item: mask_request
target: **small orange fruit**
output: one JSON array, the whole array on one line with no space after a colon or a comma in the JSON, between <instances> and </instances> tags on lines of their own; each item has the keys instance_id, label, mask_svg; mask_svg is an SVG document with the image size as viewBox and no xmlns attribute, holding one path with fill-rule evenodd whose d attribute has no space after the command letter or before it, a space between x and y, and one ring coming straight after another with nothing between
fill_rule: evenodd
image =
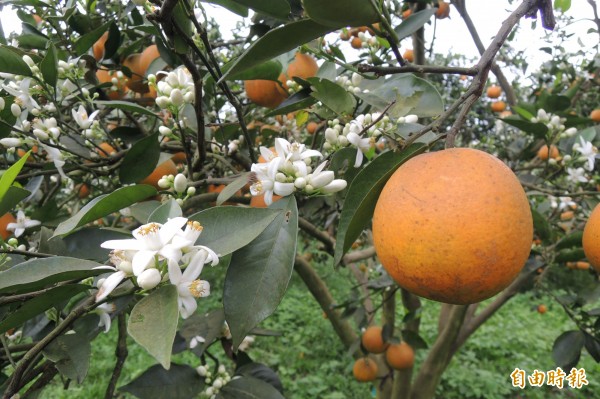
<instances>
[{"instance_id":1,"label":"small orange fruit","mask_svg":"<svg viewBox=\"0 0 600 399\"><path fill-rule=\"evenodd\" d=\"M565 221L570 220L574 218L574 212L572 211L565 211L560 214L560 219L561 221Z\"/></svg>"},{"instance_id":2,"label":"small orange fruit","mask_svg":"<svg viewBox=\"0 0 600 399\"><path fill-rule=\"evenodd\" d=\"M116 90L112 90L111 88L107 88L106 90L108 97L112 100L118 100L122 98L128 91L126 84L126 79L118 79L118 75L118 73L114 71L99 70L96 72L96 76L100 84L107 83L112 83L112 78L117 78Z\"/></svg>"},{"instance_id":3,"label":"small orange fruit","mask_svg":"<svg viewBox=\"0 0 600 399\"><path fill-rule=\"evenodd\" d=\"M16 221L15 217L10 213L6 212L8 213L6 213L0 217L0 236L1 236L3 240L7 240L13 233L13 232L7 230L7 225L10 223L15 223Z\"/></svg>"},{"instance_id":4,"label":"small orange fruit","mask_svg":"<svg viewBox=\"0 0 600 399\"><path fill-rule=\"evenodd\" d=\"M106 142L102 142L98 147L100 148L97 151L100 157L106 158L116 153L117 151L113 146Z\"/></svg>"},{"instance_id":5,"label":"small orange fruit","mask_svg":"<svg viewBox=\"0 0 600 399\"><path fill-rule=\"evenodd\" d=\"M405 342L401 342L400 344L392 344L387 348L386 353L386 360L389 366L397 370L411 368L414 364L414 358L415 356L413 348Z\"/></svg>"},{"instance_id":6,"label":"small orange fruit","mask_svg":"<svg viewBox=\"0 0 600 399\"><path fill-rule=\"evenodd\" d=\"M539 304L537 308L538 313L543 314L547 312L547 306L543 304Z\"/></svg>"},{"instance_id":7,"label":"small orange fruit","mask_svg":"<svg viewBox=\"0 0 600 399\"><path fill-rule=\"evenodd\" d=\"M358 37L354 37L351 41L351 46L355 49L362 49L362 40Z\"/></svg>"},{"instance_id":8,"label":"small orange fruit","mask_svg":"<svg viewBox=\"0 0 600 399\"><path fill-rule=\"evenodd\" d=\"M363 334L361 340L363 346L368 352L373 353L382 353L386 350L389 345L388 343L384 342L382 334L382 327L378 326L370 326Z\"/></svg>"},{"instance_id":9,"label":"small orange fruit","mask_svg":"<svg viewBox=\"0 0 600 399\"><path fill-rule=\"evenodd\" d=\"M537 155L538 158L544 161L548 160L549 158L553 159L557 159L560 155L558 148L554 145L551 145L550 148L545 144L538 150Z\"/></svg>"},{"instance_id":10,"label":"small orange fruit","mask_svg":"<svg viewBox=\"0 0 600 399\"><path fill-rule=\"evenodd\" d=\"M316 122L312 121L308 123L306 128L308 133L311 135L313 135L316 131L318 127L318 125Z\"/></svg>"},{"instance_id":11,"label":"small orange fruit","mask_svg":"<svg viewBox=\"0 0 600 399\"><path fill-rule=\"evenodd\" d=\"M93 55L96 61L100 61L104 58L105 50L105 44L108 38L109 33L105 32L92 46L92 49Z\"/></svg>"},{"instance_id":12,"label":"small orange fruit","mask_svg":"<svg viewBox=\"0 0 600 399\"><path fill-rule=\"evenodd\" d=\"M582 261L578 261L577 263L576 261L576 268L580 270L586 270L590 269L590 265L591 266L589 262Z\"/></svg>"},{"instance_id":13,"label":"small orange fruit","mask_svg":"<svg viewBox=\"0 0 600 399\"><path fill-rule=\"evenodd\" d=\"M364 357L366 358L360 358L355 361L353 368L353 374L356 380L360 382L368 382L373 381L376 379L378 371L378 367L374 360Z\"/></svg>"},{"instance_id":14,"label":"small orange fruit","mask_svg":"<svg viewBox=\"0 0 600 399\"><path fill-rule=\"evenodd\" d=\"M407 49L403 54L403 58L407 61L412 63L414 60L414 51L411 49Z\"/></svg>"},{"instance_id":15,"label":"small orange fruit","mask_svg":"<svg viewBox=\"0 0 600 399\"><path fill-rule=\"evenodd\" d=\"M77 189L78 198L83 199L87 198L90 194L90 190L88 185L84 183L82 183Z\"/></svg>"},{"instance_id":16,"label":"small orange fruit","mask_svg":"<svg viewBox=\"0 0 600 399\"><path fill-rule=\"evenodd\" d=\"M401 287L426 298L454 304L466 304L479 302L496 294L508 286L521 271L530 253L533 236L533 222L528 199L517 177L502 161L482 151L468 148L453 148L419 155L401 165L386 183L378 199L373 216L373 243L380 261L388 273Z\"/></svg>"},{"instance_id":17,"label":"small orange fruit","mask_svg":"<svg viewBox=\"0 0 600 399\"><path fill-rule=\"evenodd\" d=\"M597 205L591 214L585 226L583 236L583 247L586 257L591 264L595 268L597 272L600 272L600 205Z\"/></svg>"},{"instance_id":18,"label":"small orange fruit","mask_svg":"<svg viewBox=\"0 0 600 399\"><path fill-rule=\"evenodd\" d=\"M339 36L341 40L346 41L350 40L351 35L349 31L344 29L340 34Z\"/></svg>"},{"instance_id":19,"label":"small orange fruit","mask_svg":"<svg viewBox=\"0 0 600 399\"><path fill-rule=\"evenodd\" d=\"M402 12L402 19L407 19L412 14L412 10L410 9L408 9Z\"/></svg>"},{"instance_id":20,"label":"small orange fruit","mask_svg":"<svg viewBox=\"0 0 600 399\"><path fill-rule=\"evenodd\" d=\"M498 98L502 94L502 90L499 86L495 85L491 85L493 86L488 87L487 92L486 92L488 97L491 98Z\"/></svg>"},{"instance_id":21,"label":"small orange fruit","mask_svg":"<svg viewBox=\"0 0 600 399\"><path fill-rule=\"evenodd\" d=\"M590 115L590 119L591 119L595 122L600 122L600 109L596 109L592 111Z\"/></svg>"},{"instance_id":22,"label":"small orange fruit","mask_svg":"<svg viewBox=\"0 0 600 399\"><path fill-rule=\"evenodd\" d=\"M174 154L173 155L171 158L175 164L184 164L188 161L187 160L185 152L181 151Z\"/></svg>"},{"instance_id":23,"label":"small orange fruit","mask_svg":"<svg viewBox=\"0 0 600 399\"><path fill-rule=\"evenodd\" d=\"M146 184L151 185L160 190L161 189L158 185L158 181L165 175L173 175L177 174L177 168L174 162L170 159L169 159L157 166L153 172L148 176L138 183L141 184Z\"/></svg>"},{"instance_id":24,"label":"small orange fruit","mask_svg":"<svg viewBox=\"0 0 600 399\"><path fill-rule=\"evenodd\" d=\"M496 101L491 104L491 108L493 112L501 112L505 110L506 108L506 103L503 101Z\"/></svg>"},{"instance_id":25,"label":"small orange fruit","mask_svg":"<svg viewBox=\"0 0 600 399\"><path fill-rule=\"evenodd\" d=\"M436 12L435 14L437 19L444 19L448 17L449 17L450 9L450 4L441 0L438 3L438 7Z\"/></svg>"}]
</instances>

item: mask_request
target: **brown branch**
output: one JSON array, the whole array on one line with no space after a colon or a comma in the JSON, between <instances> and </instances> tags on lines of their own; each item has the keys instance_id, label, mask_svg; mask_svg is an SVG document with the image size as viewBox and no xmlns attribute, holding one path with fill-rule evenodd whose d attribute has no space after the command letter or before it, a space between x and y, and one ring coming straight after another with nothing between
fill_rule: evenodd
<instances>
[{"instance_id":1,"label":"brown branch","mask_svg":"<svg viewBox=\"0 0 600 399\"><path fill-rule=\"evenodd\" d=\"M41 375L29 388L22 396L23 399L29 398L31 396L36 397L43 388L58 374L58 370L52 362L46 361L42 366L40 370L41 371Z\"/></svg>"},{"instance_id":2,"label":"brown branch","mask_svg":"<svg viewBox=\"0 0 600 399\"><path fill-rule=\"evenodd\" d=\"M400 67L385 67L362 64L358 66L360 72L366 73L370 72L374 73L378 76L382 76L391 74L412 73L427 74L425 73L448 74L456 74L472 76L476 75L478 71L476 67L467 68L461 67L432 66L424 65L418 65L412 64Z\"/></svg>"},{"instance_id":3,"label":"brown branch","mask_svg":"<svg viewBox=\"0 0 600 399\"><path fill-rule=\"evenodd\" d=\"M455 340L458 335L467 310L467 306L461 305L454 305L451 311L445 328L438 336L421 367L413 384L413 389L411 395L411 399L426 399L433 398L443 372L447 366L451 358L451 348Z\"/></svg>"},{"instance_id":4,"label":"brown branch","mask_svg":"<svg viewBox=\"0 0 600 399\"><path fill-rule=\"evenodd\" d=\"M123 366L128 355L127 340L127 333L126 318L124 313L120 313L118 316L118 333L117 346L115 352L117 360L109 383L105 395L105 399L111 399L113 398L117 383L122 372Z\"/></svg>"},{"instance_id":5,"label":"brown branch","mask_svg":"<svg viewBox=\"0 0 600 399\"><path fill-rule=\"evenodd\" d=\"M33 257L42 258L53 257L57 255L42 253L26 251L15 249L0 249L0 254L3 253L9 254L22 255L28 257Z\"/></svg>"},{"instance_id":6,"label":"brown branch","mask_svg":"<svg viewBox=\"0 0 600 399\"><path fill-rule=\"evenodd\" d=\"M357 251L350 252L343 256L342 261L343 264L348 264L357 262L362 260L371 258L375 256L376 254L375 248L371 246Z\"/></svg>"},{"instance_id":7,"label":"brown branch","mask_svg":"<svg viewBox=\"0 0 600 399\"><path fill-rule=\"evenodd\" d=\"M466 9L465 0L452 0L451 2L457 9L462 18L465 23L478 50L481 56L485 53L485 48L480 38L476 28ZM506 94L508 104L512 106L517 103L517 99L511 84L509 82L498 65L494 61L491 70L498 80L498 83Z\"/></svg>"},{"instance_id":8,"label":"brown branch","mask_svg":"<svg viewBox=\"0 0 600 399\"><path fill-rule=\"evenodd\" d=\"M335 239L326 232L319 229L314 225L307 220L299 216L299 227L305 232L312 237L318 240L324 244L326 249L329 253L333 253L335 246Z\"/></svg>"},{"instance_id":9,"label":"brown branch","mask_svg":"<svg viewBox=\"0 0 600 399\"><path fill-rule=\"evenodd\" d=\"M348 321L342 318L340 313L334 308L335 302L326 284L319 276L310 264L304 257L296 256L295 261L295 270L300 276L311 293L327 316L334 330L346 348L352 347L358 339L358 337ZM353 355L356 357L360 356L358 349Z\"/></svg>"}]
</instances>

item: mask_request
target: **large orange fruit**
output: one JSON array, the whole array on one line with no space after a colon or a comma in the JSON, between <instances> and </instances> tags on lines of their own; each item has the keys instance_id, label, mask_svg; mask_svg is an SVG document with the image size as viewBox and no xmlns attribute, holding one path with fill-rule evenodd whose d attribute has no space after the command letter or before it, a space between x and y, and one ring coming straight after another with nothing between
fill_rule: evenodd
<instances>
[{"instance_id":1,"label":"large orange fruit","mask_svg":"<svg viewBox=\"0 0 600 399\"><path fill-rule=\"evenodd\" d=\"M105 45L108 38L109 33L105 32L93 45L92 47L93 55L96 61L100 61L104 58L105 50Z\"/></svg>"},{"instance_id":2,"label":"large orange fruit","mask_svg":"<svg viewBox=\"0 0 600 399\"><path fill-rule=\"evenodd\" d=\"M289 65L285 74L279 75L279 80L283 87L277 85L278 90L287 97L288 93L287 81L297 77L304 79L316 76L318 69L318 65L315 59L310 55L297 52L295 55L294 60Z\"/></svg>"},{"instance_id":3,"label":"large orange fruit","mask_svg":"<svg viewBox=\"0 0 600 399\"><path fill-rule=\"evenodd\" d=\"M145 70L141 64L141 53L136 53L128 56L123 62L123 66L128 68L131 72L131 77L127 79L127 87L131 90L138 93L143 93L148 92L148 85L144 81Z\"/></svg>"},{"instance_id":4,"label":"large orange fruit","mask_svg":"<svg viewBox=\"0 0 600 399\"><path fill-rule=\"evenodd\" d=\"M479 150L464 148L455 148L416 156L401 166L387 182L377 202L373 219L374 244L378 257L389 274L400 286L418 295L431 299L454 304L467 304L481 301L494 295L509 285L520 272L528 257L533 237L533 222L528 200L517 178L509 168L496 158Z\"/></svg>"},{"instance_id":5,"label":"large orange fruit","mask_svg":"<svg viewBox=\"0 0 600 399\"><path fill-rule=\"evenodd\" d=\"M16 221L15 217L10 213L6 213L0 217L0 236L1 236L3 240L7 240L13 233L14 232L7 231L7 225L10 223L15 223Z\"/></svg>"},{"instance_id":6,"label":"large orange fruit","mask_svg":"<svg viewBox=\"0 0 600 399\"><path fill-rule=\"evenodd\" d=\"M583 249L588 260L597 271L600 272L600 205L597 205L591 214L585 226L583 236Z\"/></svg>"},{"instance_id":7,"label":"large orange fruit","mask_svg":"<svg viewBox=\"0 0 600 399\"><path fill-rule=\"evenodd\" d=\"M367 382L374 381L376 378L378 370L378 367L374 360L366 357L364 358L360 358L355 361L353 368L353 374L357 381L363 382Z\"/></svg>"},{"instance_id":8,"label":"large orange fruit","mask_svg":"<svg viewBox=\"0 0 600 399\"><path fill-rule=\"evenodd\" d=\"M275 81L265 80L246 80L244 83L245 92L249 100L258 105L269 108L275 108L284 101L287 97L279 87L279 83Z\"/></svg>"},{"instance_id":9,"label":"large orange fruit","mask_svg":"<svg viewBox=\"0 0 600 399\"><path fill-rule=\"evenodd\" d=\"M402 342L398 344L393 344L388 347L386 351L386 360L389 366L395 369L404 369L411 368L414 364L414 359L415 357L413 348L405 342Z\"/></svg>"},{"instance_id":10,"label":"large orange fruit","mask_svg":"<svg viewBox=\"0 0 600 399\"><path fill-rule=\"evenodd\" d=\"M117 81L116 90L112 90L112 88L105 89L106 93L111 100L118 100L122 98L128 92L128 88L126 86L126 79L121 79ZM95 73L100 84L105 83L112 83L112 78L118 78L117 72L113 71L99 70Z\"/></svg>"},{"instance_id":11,"label":"large orange fruit","mask_svg":"<svg viewBox=\"0 0 600 399\"><path fill-rule=\"evenodd\" d=\"M389 345L383 340L382 333L382 327L378 326L370 326L363 334L361 340L363 346L368 352L373 353L383 353Z\"/></svg>"},{"instance_id":12,"label":"large orange fruit","mask_svg":"<svg viewBox=\"0 0 600 399\"><path fill-rule=\"evenodd\" d=\"M141 184L146 184L154 186L156 189L161 190L161 189L158 185L158 181L165 175L177 175L177 169L175 163L170 159L169 159L157 166L153 172L148 176L138 183Z\"/></svg>"}]
</instances>

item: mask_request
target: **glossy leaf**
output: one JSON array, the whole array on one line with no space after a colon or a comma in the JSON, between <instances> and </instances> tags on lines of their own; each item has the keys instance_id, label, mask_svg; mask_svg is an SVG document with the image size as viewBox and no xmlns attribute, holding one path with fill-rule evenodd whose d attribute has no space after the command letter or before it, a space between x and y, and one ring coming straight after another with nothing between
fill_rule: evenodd
<instances>
[{"instance_id":1,"label":"glossy leaf","mask_svg":"<svg viewBox=\"0 0 600 399\"><path fill-rule=\"evenodd\" d=\"M423 27L431 18L437 10L437 8L429 8L410 15L410 17L403 20L394 30L399 40L401 40L411 35Z\"/></svg>"},{"instance_id":2,"label":"glossy leaf","mask_svg":"<svg viewBox=\"0 0 600 399\"><path fill-rule=\"evenodd\" d=\"M214 4L220 5L230 11L234 13L243 17L247 17L248 15L248 8L237 3L233 0L207 0L207 2Z\"/></svg>"},{"instance_id":3,"label":"glossy leaf","mask_svg":"<svg viewBox=\"0 0 600 399\"><path fill-rule=\"evenodd\" d=\"M161 202L154 200L146 201L137 203L129 207L131 214L131 216L135 218L139 223L143 224L148 223L150 216L157 208L161 206Z\"/></svg>"},{"instance_id":4,"label":"glossy leaf","mask_svg":"<svg viewBox=\"0 0 600 399\"><path fill-rule=\"evenodd\" d=\"M525 132L533 134L537 138L545 138L548 131L547 127L544 123L538 122L534 123L529 121L526 121L521 118L517 116L510 116L500 120L512 126L519 128Z\"/></svg>"},{"instance_id":5,"label":"glossy leaf","mask_svg":"<svg viewBox=\"0 0 600 399\"><path fill-rule=\"evenodd\" d=\"M577 365L579 360L584 343L584 336L582 332L578 330L564 332L556 339L553 345L552 352L552 356L557 366L562 368L568 370Z\"/></svg>"},{"instance_id":6,"label":"glossy leaf","mask_svg":"<svg viewBox=\"0 0 600 399\"><path fill-rule=\"evenodd\" d=\"M10 136L12 131L12 127L16 121L16 117L12 113L10 104L14 103L14 97L10 96L5 97L1 97L5 100L5 105L4 109L0 110L0 119L7 123L5 124L0 124L0 138L4 138Z\"/></svg>"},{"instance_id":7,"label":"glossy leaf","mask_svg":"<svg viewBox=\"0 0 600 399\"><path fill-rule=\"evenodd\" d=\"M21 170L23 166L27 160L31 152L29 151L9 168L4 172L0 178L0 201L2 201L5 195L11 186Z\"/></svg>"},{"instance_id":8,"label":"glossy leaf","mask_svg":"<svg viewBox=\"0 0 600 399\"><path fill-rule=\"evenodd\" d=\"M311 89L304 89L295 93L282 102L279 106L265 115L268 117L283 114L285 114L310 107L318 101L315 98L311 96Z\"/></svg>"},{"instance_id":9,"label":"glossy leaf","mask_svg":"<svg viewBox=\"0 0 600 399\"><path fill-rule=\"evenodd\" d=\"M306 14L313 20L324 25L339 28L349 26L360 26L367 25L380 21L380 14L370 1L360 0L329 0L325 1L319 0L303 0L302 3Z\"/></svg>"},{"instance_id":10,"label":"glossy leaf","mask_svg":"<svg viewBox=\"0 0 600 399\"><path fill-rule=\"evenodd\" d=\"M559 263L572 262L580 261L585 258L585 251L581 248L577 248L575 249L565 249L558 251L555 257L555 261Z\"/></svg>"},{"instance_id":11,"label":"glossy leaf","mask_svg":"<svg viewBox=\"0 0 600 399\"><path fill-rule=\"evenodd\" d=\"M226 78L229 80L251 80L255 79L270 80L276 81L278 78L282 71L282 65L279 61L275 60L270 60L261 64L234 75L230 75ZM233 61L232 64L228 65L222 69L226 70L233 65Z\"/></svg>"},{"instance_id":12,"label":"glossy leaf","mask_svg":"<svg viewBox=\"0 0 600 399\"><path fill-rule=\"evenodd\" d=\"M119 170L119 178L121 182L125 184L136 183L142 180L153 172L158 162L160 155L160 144L157 132L136 142L129 150L125 156Z\"/></svg>"},{"instance_id":13,"label":"glossy leaf","mask_svg":"<svg viewBox=\"0 0 600 399\"><path fill-rule=\"evenodd\" d=\"M44 78L44 81L49 84L53 87L56 87L58 76L58 60L55 47L53 43L49 41L49 45L45 56L40 64L40 70Z\"/></svg>"},{"instance_id":14,"label":"glossy leaf","mask_svg":"<svg viewBox=\"0 0 600 399\"><path fill-rule=\"evenodd\" d=\"M273 386L259 379L251 377L241 377L239 378L233 379L223 386L216 399L285 399L283 395Z\"/></svg>"},{"instance_id":15,"label":"glossy leaf","mask_svg":"<svg viewBox=\"0 0 600 399\"><path fill-rule=\"evenodd\" d=\"M16 186L10 186L8 190L0 201L0 215L3 215L7 212L11 210L20 202L31 194L29 191Z\"/></svg>"},{"instance_id":16,"label":"glossy leaf","mask_svg":"<svg viewBox=\"0 0 600 399\"><path fill-rule=\"evenodd\" d=\"M101 274L107 272L99 269L94 270L95 267L101 266L101 264L95 262L69 257L57 257L41 258L30 260L19 264L7 270L0 273L0 294L11 294L35 291L57 282L81 279Z\"/></svg>"},{"instance_id":17,"label":"glossy leaf","mask_svg":"<svg viewBox=\"0 0 600 399\"><path fill-rule=\"evenodd\" d=\"M16 328L22 325L26 321L51 308L69 299L77 294L90 289L88 285L78 285L73 284L56 287L43 294L30 299L17 309L13 311L4 319L0 323L0 334L3 334L12 328Z\"/></svg>"},{"instance_id":18,"label":"glossy leaf","mask_svg":"<svg viewBox=\"0 0 600 399\"><path fill-rule=\"evenodd\" d=\"M159 206L152 212L148 218L147 223L154 222L163 224L171 218L179 217L183 215L182 209L181 208L175 199L170 199L170 200Z\"/></svg>"},{"instance_id":19,"label":"glossy leaf","mask_svg":"<svg viewBox=\"0 0 600 399\"><path fill-rule=\"evenodd\" d=\"M32 76L31 70L27 64L17 52L13 51L13 48L5 45L0 45L0 72L26 76Z\"/></svg>"},{"instance_id":20,"label":"glossy leaf","mask_svg":"<svg viewBox=\"0 0 600 399\"><path fill-rule=\"evenodd\" d=\"M321 36L333 30L332 28L321 25L309 19L305 19L290 23L278 28L273 29L254 42L235 62L232 66L223 76L220 81L227 80L229 75L233 76L249 69L297 47Z\"/></svg>"},{"instance_id":21,"label":"glossy leaf","mask_svg":"<svg viewBox=\"0 0 600 399\"><path fill-rule=\"evenodd\" d=\"M240 367L236 369L235 374L240 376L251 377L261 380L271 385L283 394L284 389L282 384L278 376L275 371L263 364L254 362L251 362Z\"/></svg>"},{"instance_id":22,"label":"glossy leaf","mask_svg":"<svg viewBox=\"0 0 600 399\"><path fill-rule=\"evenodd\" d=\"M85 34L78 39L74 44L74 49L77 56L80 56L84 54L92 47L94 43L100 39L103 34L107 31L109 27L112 23L112 21L106 23L95 29Z\"/></svg>"},{"instance_id":23,"label":"glossy leaf","mask_svg":"<svg viewBox=\"0 0 600 399\"><path fill-rule=\"evenodd\" d=\"M95 198L87 204L75 215L63 222L59 224L55 231L54 236L64 235L68 234L77 228L93 221L136 203L151 196L154 196L158 193L154 187L147 185L130 186L122 187L109 194L99 196Z\"/></svg>"},{"instance_id":24,"label":"glossy leaf","mask_svg":"<svg viewBox=\"0 0 600 399\"><path fill-rule=\"evenodd\" d=\"M65 377L73 380L79 383L82 383L88 371L91 353L91 343L87 336L83 334L76 333L74 334L65 334L58 337L51 342L42 352L46 358L53 362L61 374Z\"/></svg>"},{"instance_id":25,"label":"glossy leaf","mask_svg":"<svg viewBox=\"0 0 600 399\"><path fill-rule=\"evenodd\" d=\"M86 259L101 262L105 262L109 256L110 250L99 246L105 241L131 238L131 232L107 228L85 227L63 238L56 237L49 241L51 248L56 246L55 240L61 240L64 245L65 250L65 254L82 259Z\"/></svg>"},{"instance_id":26,"label":"glossy leaf","mask_svg":"<svg viewBox=\"0 0 600 399\"><path fill-rule=\"evenodd\" d=\"M540 213L536 210L532 208L531 209L534 227L534 230L537 236L543 241L547 243L551 240L552 230L548 221L545 216Z\"/></svg>"},{"instance_id":27,"label":"glossy leaf","mask_svg":"<svg viewBox=\"0 0 600 399\"><path fill-rule=\"evenodd\" d=\"M195 347L191 349L197 356L202 356L204 350L214 342L222 334L223 324L225 320L224 312L222 308L218 308L210 311L204 314L197 312L184 321L179 332L186 341L189 348L190 343L195 337L200 336L204 338L204 342L198 343Z\"/></svg>"},{"instance_id":28,"label":"glossy leaf","mask_svg":"<svg viewBox=\"0 0 600 399\"><path fill-rule=\"evenodd\" d=\"M168 371L157 365L155 365L149 368L143 373L128 384L118 389L121 391L127 392L141 399L188 399L198 397L199 393L204 389L204 381L197 373L195 369L187 365L181 365L173 363Z\"/></svg>"},{"instance_id":29,"label":"glossy leaf","mask_svg":"<svg viewBox=\"0 0 600 399\"><path fill-rule=\"evenodd\" d=\"M236 179L225 187L219 194L217 198L216 205L222 205L226 201L233 196L246 185L249 181L250 173L248 172L242 174Z\"/></svg>"},{"instance_id":30,"label":"glossy leaf","mask_svg":"<svg viewBox=\"0 0 600 399\"><path fill-rule=\"evenodd\" d=\"M145 115L154 117L159 118L157 114L146 108L131 102L121 101L102 101L96 100L94 104L100 105L104 105L110 108L114 108L136 113L139 113Z\"/></svg>"},{"instance_id":31,"label":"glossy leaf","mask_svg":"<svg viewBox=\"0 0 600 399\"><path fill-rule=\"evenodd\" d=\"M108 59L112 58L118 50L121 43L121 34L119 28L117 24L113 22L110 26L108 30L109 34L107 39L105 43L105 49L103 58Z\"/></svg>"},{"instance_id":32,"label":"glossy leaf","mask_svg":"<svg viewBox=\"0 0 600 399\"><path fill-rule=\"evenodd\" d=\"M566 111L571 105L571 101L568 96L558 95L553 95L555 94L549 96L546 100L545 107L544 109L548 112L557 112Z\"/></svg>"},{"instance_id":33,"label":"glossy leaf","mask_svg":"<svg viewBox=\"0 0 600 399\"><path fill-rule=\"evenodd\" d=\"M556 243L555 248L557 250L573 248L573 247L580 248L582 247L583 231L576 231L564 237Z\"/></svg>"},{"instance_id":34,"label":"glossy leaf","mask_svg":"<svg viewBox=\"0 0 600 399\"><path fill-rule=\"evenodd\" d=\"M351 114L356 105L356 100L350 93L339 85L327 79L314 77L306 79L311 83L312 92L309 94L314 98L320 101L327 107L338 114Z\"/></svg>"},{"instance_id":35,"label":"glossy leaf","mask_svg":"<svg viewBox=\"0 0 600 399\"><path fill-rule=\"evenodd\" d=\"M600 363L600 340L589 334L588 333L584 333L584 343L585 347L588 352L593 358L597 363Z\"/></svg>"},{"instance_id":36,"label":"glossy leaf","mask_svg":"<svg viewBox=\"0 0 600 399\"><path fill-rule=\"evenodd\" d=\"M426 145L419 143L411 145L399 153L387 152L379 156L358 173L349 188L343 206L338 227L334 259L334 265L339 264L343 256L371 221L377 200L384 186L395 170L412 157L422 153L427 149Z\"/></svg>"},{"instance_id":37,"label":"glossy leaf","mask_svg":"<svg viewBox=\"0 0 600 399\"><path fill-rule=\"evenodd\" d=\"M283 210L265 230L248 245L234 252L225 279L223 298L225 316L231 331L234 349L236 349L249 332L276 309L286 291L292 273L296 250L296 241L298 229L298 211L294 195L280 199L269 208Z\"/></svg>"},{"instance_id":38,"label":"glossy leaf","mask_svg":"<svg viewBox=\"0 0 600 399\"><path fill-rule=\"evenodd\" d=\"M178 294L176 286L168 284L153 291L134 306L128 321L128 333L137 343L146 349L148 353L158 360L165 369L169 369L170 365L171 353L177 327L177 323L179 318L178 303Z\"/></svg>"},{"instance_id":39,"label":"glossy leaf","mask_svg":"<svg viewBox=\"0 0 600 399\"><path fill-rule=\"evenodd\" d=\"M207 246L221 256L229 254L245 246L253 240L282 212L276 209L247 208L234 206L223 206L221 207L213 207L190 216L189 220L199 221L204 228L200 237L196 244Z\"/></svg>"},{"instance_id":40,"label":"glossy leaf","mask_svg":"<svg viewBox=\"0 0 600 399\"><path fill-rule=\"evenodd\" d=\"M279 19L287 19L290 12L290 6L286 0L231 0L237 3L241 4L255 11L268 16Z\"/></svg>"}]
</instances>

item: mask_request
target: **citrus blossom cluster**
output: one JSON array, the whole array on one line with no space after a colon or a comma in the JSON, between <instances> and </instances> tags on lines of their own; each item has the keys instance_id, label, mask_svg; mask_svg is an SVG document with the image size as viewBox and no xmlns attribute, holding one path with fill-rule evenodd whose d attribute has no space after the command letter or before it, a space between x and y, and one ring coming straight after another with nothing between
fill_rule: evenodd
<instances>
[{"instance_id":1,"label":"citrus blossom cluster","mask_svg":"<svg viewBox=\"0 0 600 399\"><path fill-rule=\"evenodd\" d=\"M203 229L198 221L190 221L182 217L175 217L164 224L156 223L149 223L141 226L132 232L134 239L112 240L104 242L101 247L111 249L111 261L115 267L101 266L115 271L110 276L98 282L98 292L96 296L96 301L104 300L123 280L130 279L140 288L144 290L150 290L156 287L168 278L169 282L177 287L179 308L182 317L186 318L193 314L197 307L196 298L209 296L210 292L209 282L198 279L205 264L209 263L213 266L219 263L218 255L208 247L195 244Z\"/></svg>"},{"instance_id":2,"label":"citrus blossom cluster","mask_svg":"<svg viewBox=\"0 0 600 399\"><path fill-rule=\"evenodd\" d=\"M313 169L312 164L312 157L323 158L322 154L318 150L307 149L305 145L297 142L292 143L282 138L276 138L275 143L275 152L265 147L260 147L261 155L268 162L252 164L251 170L254 174L253 179L254 181L250 188L250 192L254 196L264 195L265 203L269 206L273 201L273 195L287 196L297 191L309 195L330 194L343 190L348 185L344 179L335 179L334 172L325 170L327 162L323 162Z\"/></svg>"}]
</instances>

